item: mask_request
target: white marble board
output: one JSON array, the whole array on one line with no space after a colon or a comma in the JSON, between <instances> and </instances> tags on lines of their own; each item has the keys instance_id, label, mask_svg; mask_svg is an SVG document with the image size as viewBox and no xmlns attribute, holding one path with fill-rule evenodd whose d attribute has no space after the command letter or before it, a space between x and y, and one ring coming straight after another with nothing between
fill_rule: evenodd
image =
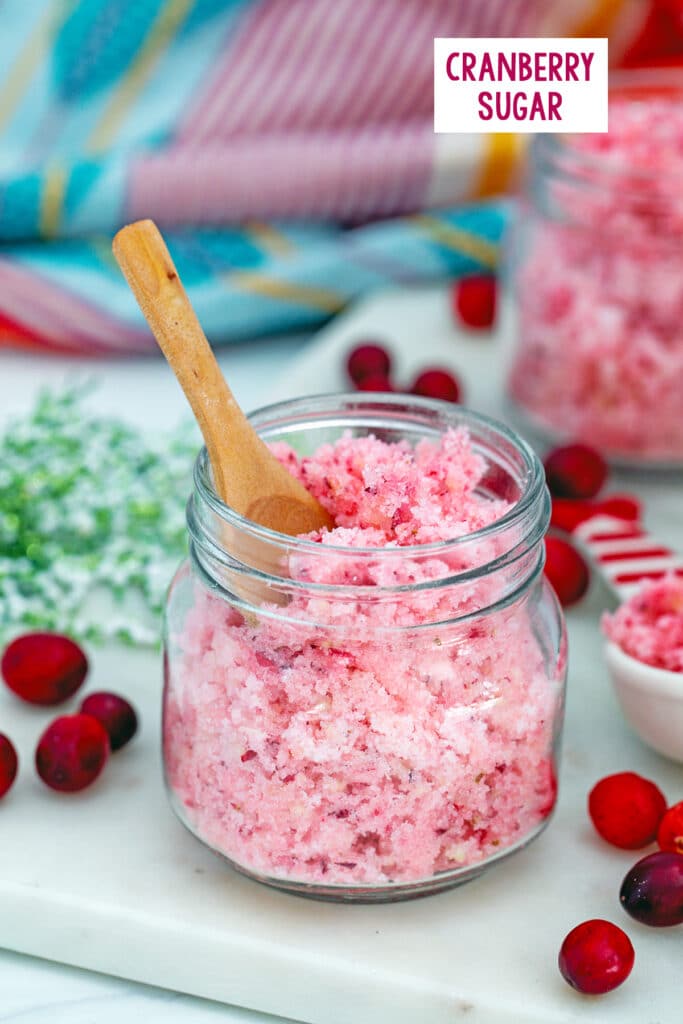
<instances>
[{"instance_id":1,"label":"white marble board","mask_svg":"<svg viewBox=\"0 0 683 1024\"><path fill-rule=\"evenodd\" d=\"M183 830L169 811L162 789L159 758L160 665L158 655L114 649L92 651L91 688L110 688L131 695L141 711L142 733L92 790L67 799L45 790L31 771L32 748L46 714L19 704L0 690L0 729L17 739L24 768L17 785L0 807L0 946L313 1024L562 1024L678 1024L682 931L651 931L626 919L616 902L619 883L635 856L608 848L593 836L584 811L587 790L603 773L631 768L657 779L671 800L683 798L683 769L646 750L624 725L602 667L597 619L606 595L595 585L587 601L570 615L571 668L559 807L549 830L526 851L467 886L424 900L386 906L334 906L273 892L234 874ZM376 296L334 322L304 351L286 342L264 350L262 379L239 377L240 355L229 351L221 359L245 404L344 386L343 354L362 335L389 339L403 379L426 362L450 363L461 372L472 405L492 413L500 408L500 340L455 331L443 289L424 291ZM636 967L626 986L600 1001L577 996L561 980L555 964L561 938L577 922L598 915L625 925L636 945ZM162 428L183 414L182 402L160 361L90 365L90 374L101 381L102 404L140 422L153 416ZM2 354L0 361L0 406L2 417L27 405L37 385L62 378L65 364ZM646 499L649 523L669 543L683 545L679 493L673 479L628 480Z\"/></svg>"}]
</instances>

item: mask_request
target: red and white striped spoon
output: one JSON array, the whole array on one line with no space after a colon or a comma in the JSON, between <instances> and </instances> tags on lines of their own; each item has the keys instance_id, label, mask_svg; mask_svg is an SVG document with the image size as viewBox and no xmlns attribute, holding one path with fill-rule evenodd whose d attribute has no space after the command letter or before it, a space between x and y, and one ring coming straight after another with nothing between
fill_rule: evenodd
<instances>
[{"instance_id":1,"label":"red and white striped spoon","mask_svg":"<svg viewBox=\"0 0 683 1024\"><path fill-rule=\"evenodd\" d=\"M598 514L580 523L573 531L573 536L586 551L591 561L610 589L622 601L626 600L636 592L645 581L660 579L668 575L683 576L683 555L675 552L648 533L639 521L628 521L604 514Z\"/></svg>"}]
</instances>

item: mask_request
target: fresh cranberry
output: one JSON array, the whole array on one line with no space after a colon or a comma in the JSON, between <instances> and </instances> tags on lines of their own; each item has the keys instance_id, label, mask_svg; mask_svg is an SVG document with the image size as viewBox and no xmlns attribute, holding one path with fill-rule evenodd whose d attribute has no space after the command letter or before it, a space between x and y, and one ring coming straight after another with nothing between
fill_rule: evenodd
<instances>
[{"instance_id":1,"label":"fresh cranberry","mask_svg":"<svg viewBox=\"0 0 683 1024\"><path fill-rule=\"evenodd\" d=\"M80 707L80 712L95 718L103 725L108 734L112 752L117 751L130 741L137 731L138 722L136 713L132 705L121 696L107 692L96 692L88 695L83 701Z\"/></svg>"},{"instance_id":2,"label":"fresh cranberry","mask_svg":"<svg viewBox=\"0 0 683 1024\"><path fill-rule=\"evenodd\" d=\"M661 850L683 854L683 802L679 802L667 810L660 822L657 834L657 842Z\"/></svg>"},{"instance_id":3,"label":"fresh cranberry","mask_svg":"<svg viewBox=\"0 0 683 1024\"><path fill-rule=\"evenodd\" d=\"M461 390L458 380L448 371L436 367L422 371L416 378L410 390L412 394L424 397L443 400L457 404L460 398Z\"/></svg>"},{"instance_id":4,"label":"fresh cranberry","mask_svg":"<svg viewBox=\"0 0 683 1024\"><path fill-rule=\"evenodd\" d=\"M372 375L363 378L357 382L356 387L359 392L393 392L394 388L388 377L381 375Z\"/></svg>"},{"instance_id":5,"label":"fresh cranberry","mask_svg":"<svg viewBox=\"0 0 683 1024\"><path fill-rule=\"evenodd\" d=\"M99 721L90 715L79 713L72 715L59 717L51 723L40 738L36 751L36 768L40 777L49 787L62 792L76 792L89 786L100 774L108 758L110 746L107 731Z\"/></svg>"},{"instance_id":6,"label":"fresh cranberry","mask_svg":"<svg viewBox=\"0 0 683 1024\"><path fill-rule=\"evenodd\" d=\"M624 494L613 495L603 500L600 504L600 512L605 515L632 522L640 520L642 513L642 506L639 500L632 495Z\"/></svg>"},{"instance_id":7,"label":"fresh cranberry","mask_svg":"<svg viewBox=\"0 0 683 1024\"><path fill-rule=\"evenodd\" d=\"M608 921L600 919L592 919L578 925L568 933L561 946L558 961L560 972L569 985L580 992L591 995L603 994L616 988L624 982L633 968L635 956L633 947L627 935L619 927Z\"/></svg>"},{"instance_id":8,"label":"fresh cranberry","mask_svg":"<svg viewBox=\"0 0 683 1024\"><path fill-rule=\"evenodd\" d=\"M9 644L2 657L1 667L2 675L8 687L18 696L29 703L41 705L53 705L61 703L73 695L83 683L88 671L88 662L82 649L68 637L53 633L28 633L17 638Z\"/></svg>"},{"instance_id":9,"label":"fresh cranberry","mask_svg":"<svg viewBox=\"0 0 683 1024\"><path fill-rule=\"evenodd\" d=\"M18 769L18 758L14 746L8 737L4 734L0 734L0 798L4 796L11 787L16 777Z\"/></svg>"},{"instance_id":10,"label":"fresh cranberry","mask_svg":"<svg viewBox=\"0 0 683 1024\"><path fill-rule=\"evenodd\" d=\"M495 318L497 289L495 276L490 275L478 274L465 277L455 282L452 289L452 303L455 316L461 320L466 326L479 329L486 329L491 327Z\"/></svg>"},{"instance_id":11,"label":"fresh cranberry","mask_svg":"<svg viewBox=\"0 0 683 1024\"><path fill-rule=\"evenodd\" d=\"M683 923L683 856L677 853L658 851L643 858L632 867L625 877L620 892L620 902L627 913L641 923L653 927L668 927Z\"/></svg>"},{"instance_id":12,"label":"fresh cranberry","mask_svg":"<svg viewBox=\"0 0 683 1024\"><path fill-rule=\"evenodd\" d=\"M607 479L608 467L602 456L595 450L583 444L572 444L567 446L556 448L547 455L544 463L548 488L554 497L588 500L596 496Z\"/></svg>"},{"instance_id":13,"label":"fresh cranberry","mask_svg":"<svg viewBox=\"0 0 683 1024\"><path fill-rule=\"evenodd\" d=\"M615 846L624 849L639 849L654 841L661 820L666 810L666 800L659 788L652 782L632 772L621 772L601 779L591 790L588 800L589 815L597 831L603 839Z\"/></svg>"},{"instance_id":14,"label":"fresh cranberry","mask_svg":"<svg viewBox=\"0 0 683 1024\"><path fill-rule=\"evenodd\" d=\"M552 499L551 526L569 533L573 532L579 524L597 515L611 516L615 518L630 522L638 521L641 516L641 506L639 501L630 495L622 494L611 496L602 501L587 501L556 497Z\"/></svg>"},{"instance_id":15,"label":"fresh cranberry","mask_svg":"<svg viewBox=\"0 0 683 1024\"><path fill-rule=\"evenodd\" d=\"M383 346L373 343L366 343L357 346L350 352L347 362L347 369L350 379L357 384L366 377L373 377L377 376L388 377L391 370L391 359L389 354Z\"/></svg>"},{"instance_id":16,"label":"fresh cranberry","mask_svg":"<svg viewBox=\"0 0 683 1024\"><path fill-rule=\"evenodd\" d=\"M545 567L545 575L553 587L561 604L565 607L569 607L579 601L585 593L588 587L590 578L587 564L579 552L570 544L561 538L553 536L546 536L545 541L546 560Z\"/></svg>"}]
</instances>

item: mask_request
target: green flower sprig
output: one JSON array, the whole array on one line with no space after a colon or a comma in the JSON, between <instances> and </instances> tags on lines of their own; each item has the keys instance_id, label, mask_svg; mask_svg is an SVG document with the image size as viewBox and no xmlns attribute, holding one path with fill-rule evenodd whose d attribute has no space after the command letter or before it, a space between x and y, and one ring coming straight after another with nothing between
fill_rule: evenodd
<instances>
[{"instance_id":1,"label":"green flower sprig","mask_svg":"<svg viewBox=\"0 0 683 1024\"><path fill-rule=\"evenodd\" d=\"M118 420L90 413L85 402L86 388L72 388L60 394L42 393L28 416L12 422L0 439L0 641L24 630L56 630L86 641L102 642L115 639L134 646L158 643L164 596L173 571L186 550L184 508L191 484L191 470L199 439L192 424L168 437L157 440Z\"/></svg>"}]
</instances>

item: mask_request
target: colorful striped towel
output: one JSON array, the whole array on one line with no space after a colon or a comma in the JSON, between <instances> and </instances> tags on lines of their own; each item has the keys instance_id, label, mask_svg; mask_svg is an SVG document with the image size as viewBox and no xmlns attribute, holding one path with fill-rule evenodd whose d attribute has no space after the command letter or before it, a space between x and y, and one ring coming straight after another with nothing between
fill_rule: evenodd
<instances>
[{"instance_id":1,"label":"colorful striped towel","mask_svg":"<svg viewBox=\"0 0 683 1024\"><path fill-rule=\"evenodd\" d=\"M505 205L482 200L506 188L518 148L514 137L433 136L432 128L432 41L434 36L534 35L572 31L599 34L632 19L641 0L449 0L134 0L3 0L0 15L0 343L91 352L145 350L151 340L110 256L110 234L124 222L151 215L169 234L170 247L212 341L218 343L274 330L315 326L361 293L394 282L412 282L494 267L505 218Z\"/></svg>"}]
</instances>

